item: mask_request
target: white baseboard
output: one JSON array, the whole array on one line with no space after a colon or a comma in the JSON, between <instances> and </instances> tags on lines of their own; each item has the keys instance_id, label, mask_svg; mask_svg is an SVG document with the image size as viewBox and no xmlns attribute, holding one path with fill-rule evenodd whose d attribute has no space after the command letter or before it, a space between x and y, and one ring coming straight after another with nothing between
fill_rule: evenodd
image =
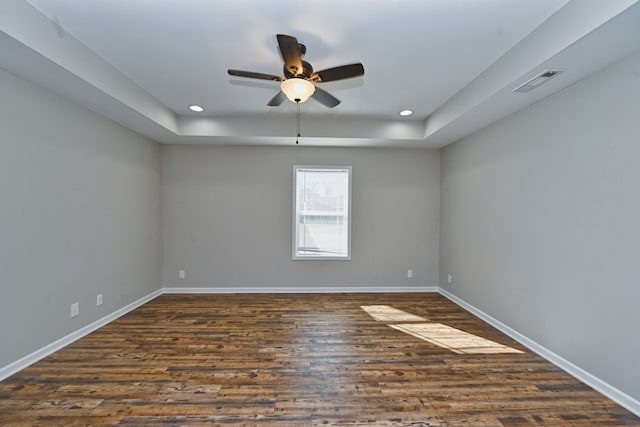
<instances>
[{"instance_id":1,"label":"white baseboard","mask_svg":"<svg viewBox=\"0 0 640 427\"><path fill-rule=\"evenodd\" d=\"M204 293L221 294L238 293L236 294L253 293L261 294L270 293L384 293L401 292L405 293L424 292L438 292L440 287L434 286L416 286L412 287L400 286L371 287L343 286L322 287L318 286L304 287L185 287L169 286L162 289L163 293L168 294L175 294L179 293L190 294L200 294Z\"/></svg>"},{"instance_id":2,"label":"white baseboard","mask_svg":"<svg viewBox=\"0 0 640 427\"><path fill-rule=\"evenodd\" d=\"M640 417L640 402L627 394L621 391L560 356L487 314L481 310L461 299L443 288L439 288L439 292L444 296L450 300L483 320L520 343L558 367L612 400L636 415Z\"/></svg>"},{"instance_id":3,"label":"white baseboard","mask_svg":"<svg viewBox=\"0 0 640 427\"><path fill-rule=\"evenodd\" d=\"M100 319L65 336L52 343L33 352L10 364L0 368L0 381L5 379L23 369L70 344L94 331L118 318L140 306L162 294L162 290L157 290Z\"/></svg>"}]
</instances>

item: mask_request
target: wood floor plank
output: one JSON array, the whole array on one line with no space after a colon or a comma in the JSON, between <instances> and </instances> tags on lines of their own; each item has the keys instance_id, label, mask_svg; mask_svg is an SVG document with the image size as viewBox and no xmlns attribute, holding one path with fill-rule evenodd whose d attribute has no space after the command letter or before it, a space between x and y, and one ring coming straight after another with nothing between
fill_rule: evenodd
<instances>
[{"instance_id":1,"label":"wood floor plank","mask_svg":"<svg viewBox=\"0 0 640 427\"><path fill-rule=\"evenodd\" d=\"M438 294L385 294L163 295L0 383L0 426L114 425L133 426L277 425L282 426L492 426L640 426L640 419ZM477 344L496 353L478 354L467 352ZM393 328L395 319L405 327Z\"/></svg>"}]
</instances>

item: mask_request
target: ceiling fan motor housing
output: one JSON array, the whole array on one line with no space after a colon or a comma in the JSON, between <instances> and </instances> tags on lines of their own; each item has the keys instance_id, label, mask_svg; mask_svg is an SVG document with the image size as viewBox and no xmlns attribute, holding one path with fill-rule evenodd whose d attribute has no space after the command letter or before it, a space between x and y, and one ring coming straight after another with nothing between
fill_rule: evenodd
<instances>
[{"instance_id":1,"label":"ceiling fan motor housing","mask_svg":"<svg viewBox=\"0 0 640 427\"><path fill-rule=\"evenodd\" d=\"M293 78L295 77L309 79L313 72L313 67L306 61L302 60L302 70L299 70L298 67L292 66L289 68L287 68L286 63L283 68L284 74L286 78Z\"/></svg>"}]
</instances>

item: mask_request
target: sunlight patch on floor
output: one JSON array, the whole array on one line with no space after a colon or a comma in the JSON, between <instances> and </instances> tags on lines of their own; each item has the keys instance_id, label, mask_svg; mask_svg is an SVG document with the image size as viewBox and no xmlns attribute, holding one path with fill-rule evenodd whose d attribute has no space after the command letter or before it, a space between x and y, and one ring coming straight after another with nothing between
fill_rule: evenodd
<instances>
[{"instance_id":1,"label":"sunlight patch on floor","mask_svg":"<svg viewBox=\"0 0 640 427\"><path fill-rule=\"evenodd\" d=\"M390 324L389 326L397 330L401 331L428 342L459 354L488 354L511 353L524 353L521 351L495 342L439 323L418 323L416 324Z\"/></svg>"},{"instance_id":2,"label":"sunlight patch on floor","mask_svg":"<svg viewBox=\"0 0 640 427\"><path fill-rule=\"evenodd\" d=\"M440 347L448 349L459 354L489 354L512 353L524 353L521 351L440 323L431 323L425 318L385 305L360 306L366 312L377 321L389 322L388 326ZM419 323L395 323L397 322L421 322Z\"/></svg>"},{"instance_id":3,"label":"sunlight patch on floor","mask_svg":"<svg viewBox=\"0 0 640 427\"><path fill-rule=\"evenodd\" d=\"M419 321L424 322L428 320L424 318L401 310L393 308L387 305L371 305L369 306L361 306L362 309L375 319L379 321L390 322L404 322Z\"/></svg>"}]
</instances>

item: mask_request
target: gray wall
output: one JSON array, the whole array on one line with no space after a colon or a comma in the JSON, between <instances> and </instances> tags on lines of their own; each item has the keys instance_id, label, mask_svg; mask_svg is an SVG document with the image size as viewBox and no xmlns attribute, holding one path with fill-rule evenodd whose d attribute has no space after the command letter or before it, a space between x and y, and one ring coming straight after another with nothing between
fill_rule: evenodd
<instances>
[{"instance_id":1,"label":"gray wall","mask_svg":"<svg viewBox=\"0 0 640 427\"><path fill-rule=\"evenodd\" d=\"M159 145L52 94L0 70L0 368L158 289L160 282L160 193L161 153ZM70 319L70 305L80 301L80 316ZM104 305L96 307L97 293L104 294Z\"/></svg>"},{"instance_id":2,"label":"gray wall","mask_svg":"<svg viewBox=\"0 0 640 427\"><path fill-rule=\"evenodd\" d=\"M640 260L640 56L636 55L610 67L522 111L444 149L441 164L441 223L440 282L447 290L636 399L640 399L640 337L639 282ZM453 274L453 283L446 286L448 273Z\"/></svg>"},{"instance_id":3,"label":"gray wall","mask_svg":"<svg viewBox=\"0 0 640 427\"><path fill-rule=\"evenodd\" d=\"M438 280L439 152L424 150L381 149L365 148L243 147L182 146L163 146L163 278L165 286L221 287L374 286L435 286ZM348 261L291 261L292 209L292 168L293 164L352 165L353 216L352 221L352 259ZM186 271L186 279L178 279L179 268ZM414 268L414 279L408 279L406 271Z\"/></svg>"}]
</instances>

